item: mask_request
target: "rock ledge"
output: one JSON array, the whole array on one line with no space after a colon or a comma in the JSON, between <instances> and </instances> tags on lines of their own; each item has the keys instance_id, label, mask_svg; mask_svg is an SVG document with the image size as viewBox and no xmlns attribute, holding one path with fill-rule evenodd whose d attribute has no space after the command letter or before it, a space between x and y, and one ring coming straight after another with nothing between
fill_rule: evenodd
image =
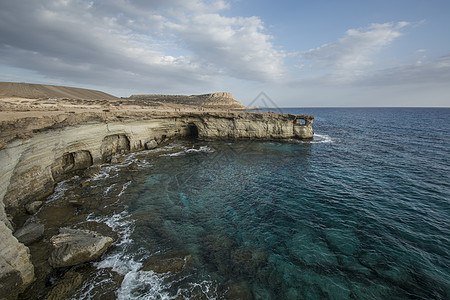
<instances>
[{"instance_id":1,"label":"rock ledge","mask_svg":"<svg viewBox=\"0 0 450 300\"><path fill-rule=\"evenodd\" d=\"M61 228L58 235L53 236L50 241L54 248L49 258L50 265L55 268L66 267L75 265L94 260L100 257L103 252L112 244L113 240L112 238L103 236L94 231L66 228Z\"/></svg>"}]
</instances>

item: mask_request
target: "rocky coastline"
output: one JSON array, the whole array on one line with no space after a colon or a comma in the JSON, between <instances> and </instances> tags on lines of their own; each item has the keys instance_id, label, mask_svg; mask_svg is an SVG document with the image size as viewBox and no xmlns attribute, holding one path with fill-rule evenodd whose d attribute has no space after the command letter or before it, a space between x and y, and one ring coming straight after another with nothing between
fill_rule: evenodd
<instances>
[{"instance_id":1,"label":"rocky coastline","mask_svg":"<svg viewBox=\"0 0 450 300\"><path fill-rule=\"evenodd\" d=\"M314 116L236 111L231 109L241 108L228 92L197 96L164 97L167 101L161 101L161 95L154 96L152 100L146 95L117 100L67 99L52 98L38 99L12 97L0 99L0 164L2 171L0 180L0 299L31 298L23 294L32 284L36 287L43 286L51 274L60 273L59 278L44 296L49 299L63 299L66 291L82 281L76 270L84 267L83 263L94 260L101 256L115 240L114 232L104 224L95 223L83 228L77 228L77 220L86 216L73 214L82 199L73 202L61 212L48 210L47 215L55 214L54 221L41 222L37 216L47 205L45 199L54 192L56 184L77 171L80 175L80 187L89 183L89 178L96 175L96 166L103 163L116 163L122 154L152 149L165 145L172 140L182 138L235 140L240 139L267 140L313 139L312 123ZM168 260L180 268L184 267L177 258ZM72 216L66 220L57 217L58 213ZM197 98L202 100L201 109L194 105ZM163 266L158 265L152 269L165 270Z\"/></svg>"}]
</instances>

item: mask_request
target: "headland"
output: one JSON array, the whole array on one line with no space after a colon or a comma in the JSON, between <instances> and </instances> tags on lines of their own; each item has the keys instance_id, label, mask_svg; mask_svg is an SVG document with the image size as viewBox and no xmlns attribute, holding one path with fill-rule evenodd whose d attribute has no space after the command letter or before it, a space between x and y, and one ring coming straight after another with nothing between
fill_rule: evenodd
<instances>
[{"instance_id":1,"label":"headland","mask_svg":"<svg viewBox=\"0 0 450 300\"><path fill-rule=\"evenodd\" d=\"M217 93L187 96L179 95L134 95L128 98L120 98L98 91L67 87L14 83L0 83L0 203L0 293L4 299L15 299L36 280L45 280L45 276L36 274L36 262L32 258L42 254L34 254L32 245L44 237L47 229L34 217L38 210L45 205L45 198L54 192L55 184L76 171L88 171L101 163L114 163L121 154L157 148L177 138L218 139L286 140L291 139L313 139L312 123L314 116L241 111L247 108L234 99L230 93ZM48 260L37 262L46 265L46 270L72 267L97 258L112 242L113 238L95 231L67 228L61 225L60 232L48 239Z\"/></svg>"}]
</instances>

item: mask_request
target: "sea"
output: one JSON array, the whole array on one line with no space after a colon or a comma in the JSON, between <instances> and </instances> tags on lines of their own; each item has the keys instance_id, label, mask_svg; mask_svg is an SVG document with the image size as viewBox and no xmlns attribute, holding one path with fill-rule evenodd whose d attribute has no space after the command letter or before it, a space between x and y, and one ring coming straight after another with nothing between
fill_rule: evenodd
<instances>
[{"instance_id":1,"label":"sea","mask_svg":"<svg viewBox=\"0 0 450 300\"><path fill-rule=\"evenodd\" d=\"M124 161L116 165L105 164L84 192L106 204L90 212L86 220L106 223L117 233L118 239L100 260L92 263L96 271L78 289L72 299L102 299L107 293L119 299L450 299L450 108L284 108L283 113L315 115L313 141L263 141L197 140L177 140L157 149L127 155ZM76 182L68 180L58 184L54 197L75 197Z\"/></svg>"}]
</instances>

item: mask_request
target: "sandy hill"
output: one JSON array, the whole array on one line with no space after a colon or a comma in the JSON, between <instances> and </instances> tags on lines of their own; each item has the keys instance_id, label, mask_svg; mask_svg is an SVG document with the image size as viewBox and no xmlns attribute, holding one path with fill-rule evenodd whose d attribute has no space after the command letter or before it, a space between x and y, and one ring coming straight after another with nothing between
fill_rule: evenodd
<instances>
[{"instance_id":1,"label":"sandy hill","mask_svg":"<svg viewBox=\"0 0 450 300\"><path fill-rule=\"evenodd\" d=\"M36 99L41 98L63 98L74 99L97 100L117 100L118 98L109 94L99 91L79 88L60 86L34 84L22 83L0 82L0 97L11 97L32 98Z\"/></svg>"}]
</instances>

